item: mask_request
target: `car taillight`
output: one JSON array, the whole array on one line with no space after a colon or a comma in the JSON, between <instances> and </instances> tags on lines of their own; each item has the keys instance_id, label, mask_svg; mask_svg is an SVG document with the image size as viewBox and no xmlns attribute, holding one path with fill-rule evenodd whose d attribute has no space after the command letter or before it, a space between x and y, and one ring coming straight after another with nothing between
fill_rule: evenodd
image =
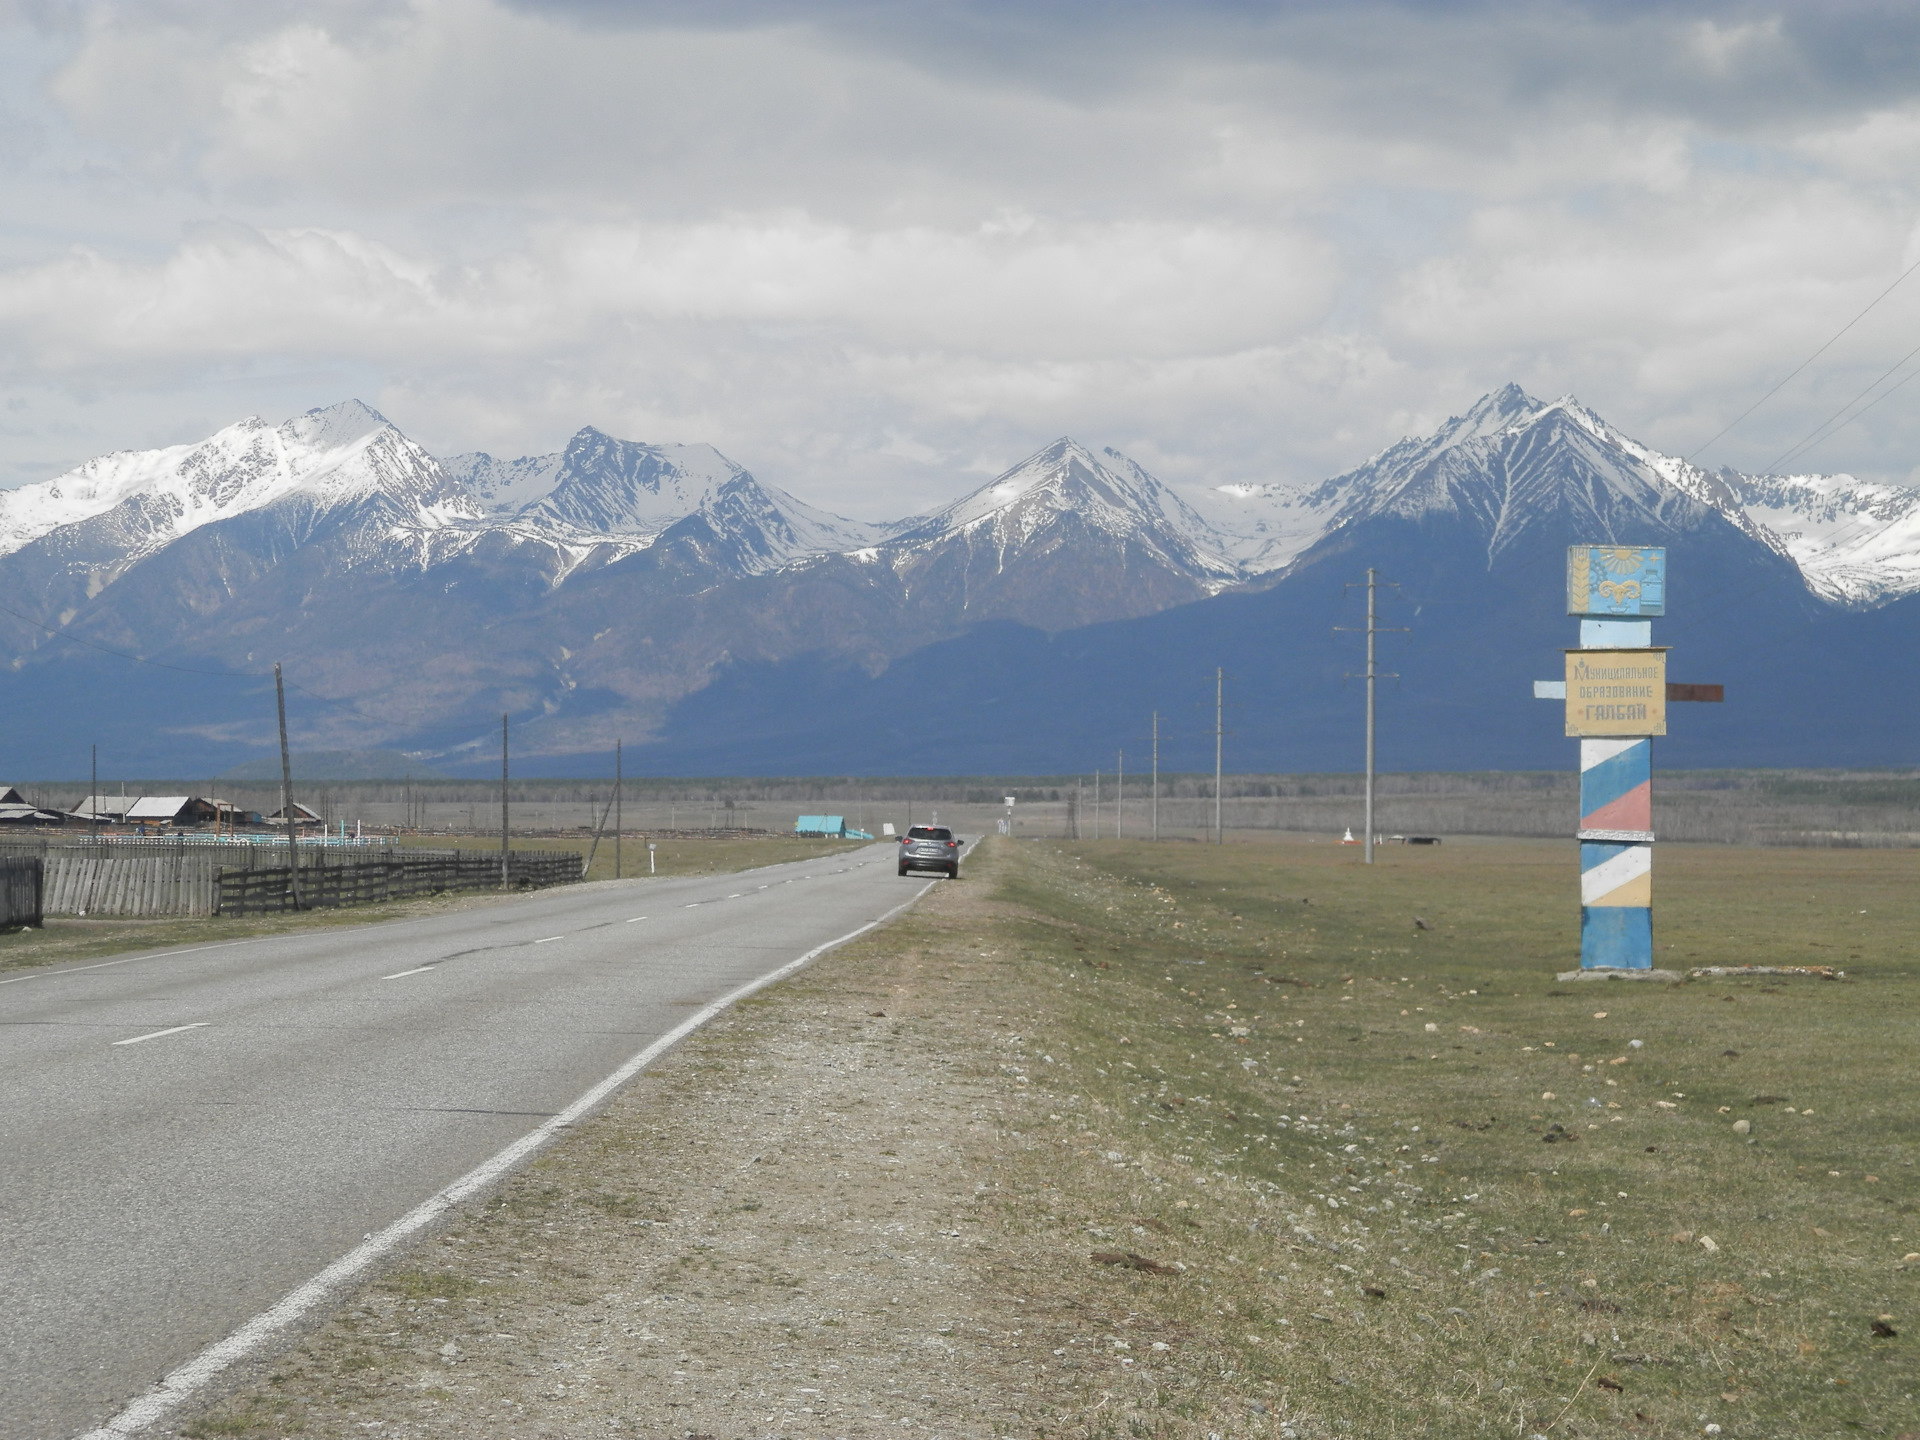
<instances>
[{"instance_id":1,"label":"car taillight","mask_svg":"<svg viewBox=\"0 0 1920 1440\"><path fill-rule=\"evenodd\" d=\"M957 841L949 840L947 844L949 848L957 848Z\"/></svg>"}]
</instances>

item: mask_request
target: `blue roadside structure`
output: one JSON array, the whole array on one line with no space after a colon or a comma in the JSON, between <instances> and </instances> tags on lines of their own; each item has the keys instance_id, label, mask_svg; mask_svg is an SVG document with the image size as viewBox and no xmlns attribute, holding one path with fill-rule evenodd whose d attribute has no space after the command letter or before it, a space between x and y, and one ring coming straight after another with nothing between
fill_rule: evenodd
<instances>
[{"instance_id":1,"label":"blue roadside structure","mask_svg":"<svg viewBox=\"0 0 1920 1440\"><path fill-rule=\"evenodd\" d=\"M1580 741L1581 968L1586 971L1645 971L1653 969L1652 884L1654 834L1651 799L1651 741L1667 733L1666 705L1671 701L1722 701L1722 686L1673 684L1666 680L1667 648L1652 645L1652 620L1665 616L1666 558L1664 547L1570 546L1568 561L1568 613L1580 621L1580 646L1565 652L1565 679L1535 682L1535 697L1563 702L1566 735Z\"/></svg>"},{"instance_id":2,"label":"blue roadside structure","mask_svg":"<svg viewBox=\"0 0 1920 1440\"><path fill-rule=\"evenodd\" d=\"M848 839L870 840L874 838L869 832L848 827L843 816L802 815L797 819L794 833L798 835L819 836Z\"/></svg>"}]
</instances>

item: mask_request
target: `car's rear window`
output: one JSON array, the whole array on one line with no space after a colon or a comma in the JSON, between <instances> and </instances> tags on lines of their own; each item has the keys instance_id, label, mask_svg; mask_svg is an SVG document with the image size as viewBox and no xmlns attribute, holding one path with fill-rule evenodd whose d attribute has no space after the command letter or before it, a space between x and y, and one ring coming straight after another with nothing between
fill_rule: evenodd
<instances>
[{"instance_id":1,"label":"car's rear window","mask_svg":"<svg viewBox=\"0 0 1920 1440\"><path fill-rule=\"evenodd\" d=\"M948 840L952 839L952 832L947 827L919 826L914 826L909 829L908 838L917 839Z\"/></svg>"}]
</instances>

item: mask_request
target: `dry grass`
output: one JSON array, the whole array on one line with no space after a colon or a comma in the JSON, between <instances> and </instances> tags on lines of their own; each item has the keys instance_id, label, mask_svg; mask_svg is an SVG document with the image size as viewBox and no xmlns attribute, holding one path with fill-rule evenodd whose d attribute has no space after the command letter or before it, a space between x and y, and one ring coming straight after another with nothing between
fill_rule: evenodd
<instances>
[{"instance_id":1,"label":"dry grass","mask_svg":"<svg viewBox=\"0 0 1920 1440\"><path fill-rule=\"evenodd\" d=\"M1106 1157L1070 1172L1054 1212L1099 1244L1190 1267L1178 1280L1131 1278L1161 1318L1208 1352L1125 1422L1150 1434L1285 1414L1302 1435L1693 1434L1716 1422L1730 1435L1896 1434L1916 1424L1910 1341L1875 1336L1876 1317L1912 1318L1915 1249L1914 945L1920 925L1903 856L1863 853L1662 849L1661 942L1680 963L1843 963L1853 980L1554 986L1551 972L1574 963L1571 846L1512 842L1385 853L1370 873L1336 847L1035 847L1006 892L1033 916L1021 939L1035 981L1065 993L1035 1015L1026 1049L1057 1151ZM1021 1168L1039 1186L1060 1162L1029 1146Z\"/></svg>"},{"instance_id":2,"label":"dry grass","mask_svg":"<svg viewBox=\"0 0 1920 1440\"><path fill-rule=\"evenodd\" d=\"M198 1434L417 1435L864 1435L907 1428L940 1435L1378 1437L1511 1435L1814 1436L1915 1431L1915 1209L1915 905L1899 853L1661 849L1659 935L1677 963L1838 961L1850 980L1556 986L1574 951L1571 846L1507 841L1387 853L1370 872L1334 846L991 843L962 884L699 1035L533 1168L359 1294L320 1332L196 1421Z\"/></svg>"}]
</instances>

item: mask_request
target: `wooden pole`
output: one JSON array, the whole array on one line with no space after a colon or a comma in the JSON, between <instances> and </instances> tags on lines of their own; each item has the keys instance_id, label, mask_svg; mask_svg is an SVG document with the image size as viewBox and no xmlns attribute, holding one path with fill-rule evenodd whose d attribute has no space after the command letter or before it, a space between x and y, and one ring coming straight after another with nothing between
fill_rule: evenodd
<instances>
[{"instance_id":1,"label":"wooden pole","mask_svg":"<svg viewBox=\"0 0 1920 1440\"><path fill-rule=\"evenodd\" d=\"M1156 710L1152 716L1152 771L1150 805L1150 834L1152 840L1158 841L1158 778L1157 773L1158 751L1158 718Z\"/></svg>"},{"instance_id":2,"label":"wooden pole","mask_svg":"<svg viewBox=\"0 0 1920 1440\"><path fill-rule=\"evenodd\" d=\"M1367 647L1366 664L1365 821L1364 862L1370 865L1374 862L1375 717L1375 650L1376 616L1375 605L1376 571L1370 567L1367 572Z\"/></svg>"},{"instance_id":3,"label":"wooden pole","mask_svg":"<svg viewBox=\"0 0 1920 1440\"><path fill-rule=\"evenodd\" d=\"M1215 844L1223 844L1222 790L1223 691L1223 669L1216 667L1216 757L1214 807Z\"/></svg>"},{"instance_id":4,"label":"wooden pole","mask_svg":"<svg viewBox=\"0 0 1920 1440\"><path fill-rule=\"evenodd\" d=\"M301 907L296 823L293 794L291 787L290 756L287 731L281 663L276 662L274 667L282 775L283 815L286 821L290 876L289 881L292 906L297 912Z\"/></svg>"},{"instance_id":5,"label":"wooden pole","mask_svg":"<svg viewBox=\"0 0 1920 1440\"><path fill-rule=\"evenodd\" d=\"M616 779L614 796L615 810L615 860L616 880L622 878L622 850L621 845L623 786L623 773L622 740L616 739Z\"/></svg>"},{"instance_id":6,"label":"wooden pole","mask_svg":"<svg viewBox=\"0 0 1920 1440\"><path fill-rule=\"evenodd\" d=\"M501 887L503 891L510 888L508 835L509 837L509 716L503 712L502 721L501 841Z\"/></svg>"}]
</instances>

